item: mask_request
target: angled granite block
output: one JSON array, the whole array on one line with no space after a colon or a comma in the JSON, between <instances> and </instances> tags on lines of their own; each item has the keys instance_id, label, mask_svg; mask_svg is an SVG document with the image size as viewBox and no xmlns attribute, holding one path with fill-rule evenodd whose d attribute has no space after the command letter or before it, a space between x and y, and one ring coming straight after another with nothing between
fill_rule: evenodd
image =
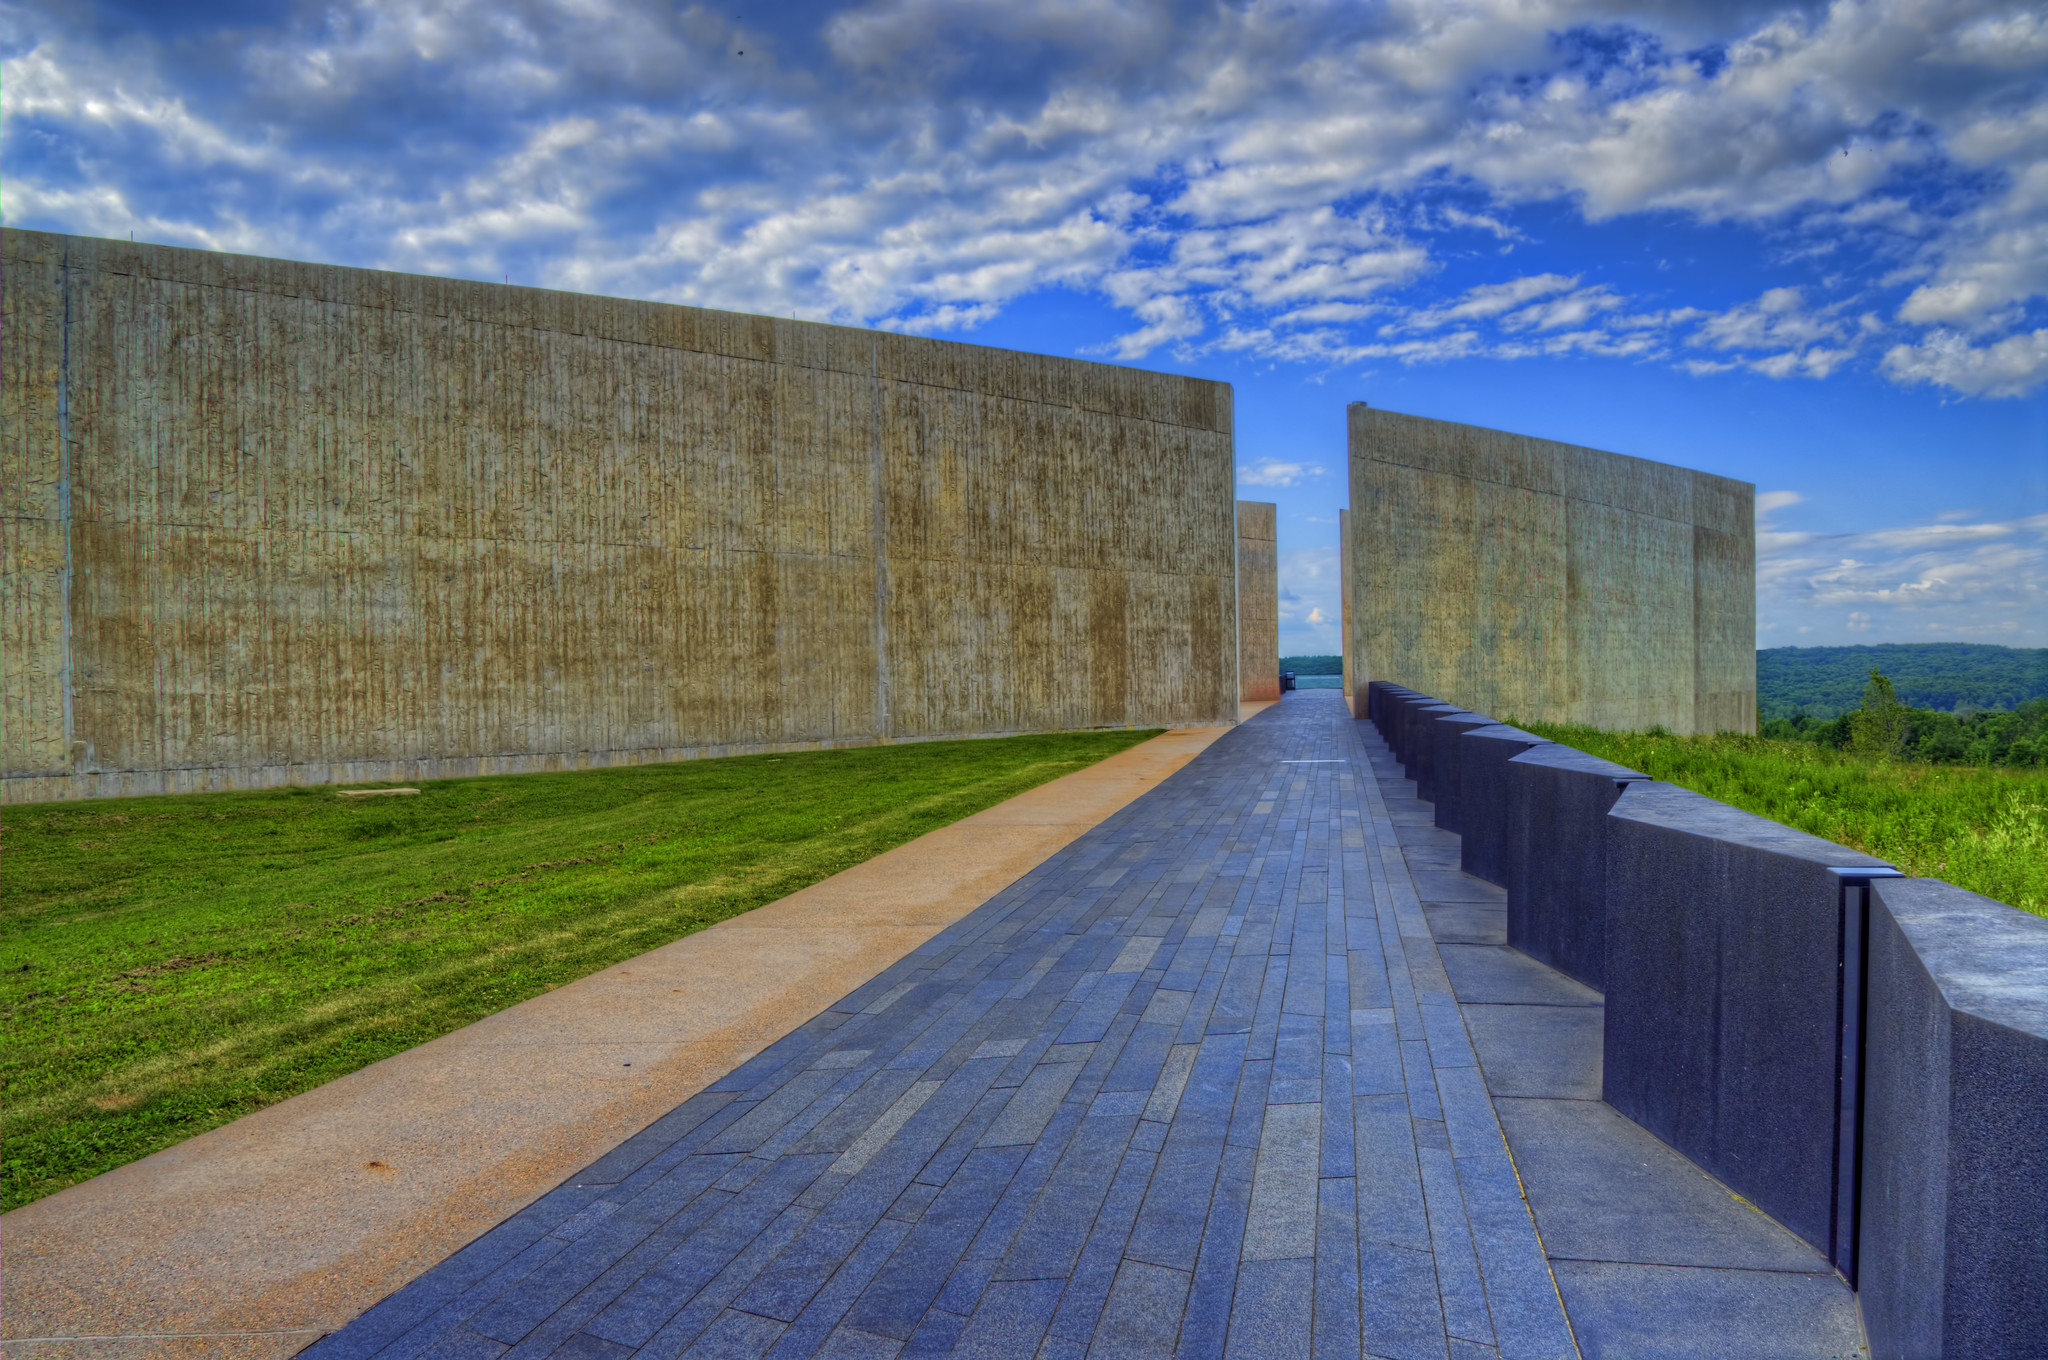
<instances>
[{"instance_id":1,"label":"angled granite block","mask_svg":"<svg viewBox=\"0 0 2048 1360\"><path fill-rule=\"evenodd\" d=\"M1386 703L1389 693L1399 688L1385 681L1376 680L1368 682L1366 689L1366 708L1363 716L1370 720L1384 733L1384 725L1386 721Z\"/></svg>"},{"instance_id":2,"label":"angled granite block","mask_svg":"<svg viewBox=\"0 0 2048 1360\"><path fill-rule=\"evenodd\" d=\"M1548 744L1542 737L1503 724L1468 729L1459 737L1461 863L1464 872L1506 887L1508 804L1507 762L1530 748Z\"/></svg>"},{"instance_id":3,"label":"angled granite block","mask_svg":"<svg viewBox=\"0 0 2048 1360\"><path fill-rule=\"evenodd\" d=\"M1431 762L1431 787L1421 795L1435 804L1435 822L1438 827L1456 833L1461 827L1462 785L1461 738L1465 732L1481 727L1496 725L1493 719L1464 711L1459 711L1438 717L1430 728L1434 746Z\"/></svg>"},{"instance_id":4,"label":"angled granite block","mask_svg":"<svg viewBox=\"0 0 2048 1360\"><path fill-rule=\"evenodd\" d=\"M1401 767L1411 779L1421 777L1421 734L1423 730L1423 709L1454 709L1455 705L1448 705L1435 694L1410 694L1401 712Z\"/></svg>"},{"instance_id":5,"label":"angled granite block","mask_svg":"<svg viewBox=\"0 0 2048 1360\"><path fill-rule=\"evenodd\" d=\"M1410 777L1417 782L1417 796L1425 801L1431 800L1435 777L1435 723L1446 717L1463 714L1464 710L1448 703L1435 702L1411 708L1411 759L1407 766Z\"/></svg>"},{"instance_id":6,"label":"angled granite block","mask_svg":"<svg viewBox=\"0 0 2048 1360\"><path fill-rule=\"evenodd\" d=\"M1435 705L1435 698L1404 688L1386 693L1386 746L1406 768L1409 743L1409 713L1421 705Z\"/></svg>"},{"instance_id":7,"label":"angled granite block","mask_svg":"<svg viewBox=\"0 0 2048 1360\"><path fill-rule=\"evenodd\" d=\"M1404 761L1404 767L1410 778L1416 782L1419 798L1424 784L1432 778L1434 749L1434 723L1439 717L1462 711L1457 706L1438 699L1425 697L1411 704L1408 710L1407 752Z\"/></svg>"},{"instance_id":8,"label":"angled granite block","mask_svg":"<svg viewBox=\"0 0 2048 1360\"><path fill-rule=\"evenodd\" d=\"M1407 707L1423 697L1406 688L1388 684L1381 687L1378 724L1383 738L1398 760L1404 739L1403 724Z\"/></svg>"},{"instance_id":9,"label":"angled granite block","mask_svg":"<svg viewBox=\"0 0 2048 1360\"><path fill-rule=\"evenodd\" d=\"M1630 784L1608 815L1606 999L1603 1097L1832 1258L1835 1251L1843 898L1835 868L1889 871L1883 862L1677 787L1652 781Z\"/></svg>"},{"instance_id":10,"label":"angled granite block","mask_svg":"<svg viewBox=\"0 0 2048 1360\"><path fill-rule=\"evenodd\" d=\"M1872 884L1859 1289L1873 1358L1941 1356L2010 1360L2041 1355L2048 1346L2048 1002L2048 921L1936 879L1895 879Z\"/></svg>"},{"instance_id":11,"label":"angled granite block","mask_svg":"<svg viewBox=\"0 0 2048 1360\"><path fill-rule=\"evenodd\" d=\"M1562 745L1546 744L1528 749L1506 762L1505 853L1508 943L1591 987L1605 991L1605 867L1607 814L1628 784L1648 778L1640 773Z\"/></svg>"}]
</instances>

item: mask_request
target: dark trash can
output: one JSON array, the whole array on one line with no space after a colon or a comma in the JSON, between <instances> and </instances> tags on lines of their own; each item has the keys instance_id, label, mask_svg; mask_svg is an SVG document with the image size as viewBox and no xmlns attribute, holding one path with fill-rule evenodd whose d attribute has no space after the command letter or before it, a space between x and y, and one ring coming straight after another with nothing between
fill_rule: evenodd
<instances>
[{"instance_id":1,"label":"dark trash can","mask_svg":"<svg viewBox=\"0 0 2048 1360\"><path fill-rule=\"evenodd\" d=\"M1280 690L1283 694L1296 690L1296 674L1291 672L1284 672L1280 674Z\"/></svg>"}]
</instances>

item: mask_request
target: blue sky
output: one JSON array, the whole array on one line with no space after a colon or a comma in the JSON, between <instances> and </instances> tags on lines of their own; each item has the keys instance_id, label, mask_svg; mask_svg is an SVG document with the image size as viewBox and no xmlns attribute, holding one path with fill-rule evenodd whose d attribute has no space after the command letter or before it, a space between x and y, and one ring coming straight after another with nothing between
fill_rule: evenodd
<instances>
[{"instance_id":1,"label":"blue sky","mask_svg":"<svg viewBox=\"0 0 2048 1360\"><path fill-rule=\"evenodd\" d=\"M885 0L708 6L613 0L329 0L321 4L0 3L0 216L14 225L803 316L1199 373L1236 386L1241 495L1280 504L1284 652L1336 650L1335 510L1346 502L1342 408L1350 399L1664 459L1753 481L1760 491L1759 645L1964 639L2048 646L2048 21L2037 4L1875 0L1817 5L1418 0L1397 3Z\"/></svg>"}]
</instances>

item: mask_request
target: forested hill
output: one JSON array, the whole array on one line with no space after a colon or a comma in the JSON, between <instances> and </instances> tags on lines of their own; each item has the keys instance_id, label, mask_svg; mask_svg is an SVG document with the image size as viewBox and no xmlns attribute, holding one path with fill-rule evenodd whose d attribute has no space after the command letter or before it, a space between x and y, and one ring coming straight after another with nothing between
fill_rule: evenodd
<instances>
[{"instance_id":1,"label":"forested hill","mask_svg":"<svg viewBox=\"0 0 2048 1360\"><path fill-rule=\"evenodd\" d=\"M1960 705L1980 709L2010 709L2027 700L2048 697L2048 649L2022 649L1980 644L1934 643L1828 647L1782 647L1757 652L1758 703L1764 720L1803 714L1825 719L1858 707L1873 666L1890 678L1903 705L1952 712Z\"/></svg>"}]
</instances>

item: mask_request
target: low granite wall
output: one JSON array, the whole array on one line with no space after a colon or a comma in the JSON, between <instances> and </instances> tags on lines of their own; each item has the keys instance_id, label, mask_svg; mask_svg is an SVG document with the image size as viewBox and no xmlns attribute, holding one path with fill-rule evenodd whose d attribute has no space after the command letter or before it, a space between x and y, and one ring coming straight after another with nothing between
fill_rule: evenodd
<instances>
[{"instance_id":1,"label":"low granite wall","mask_svg":"<svg viewBox=\"0 0 2048 1360\"><path fill-rule=\"evenodd\" d=\"M1546 741L1509 759L1502 772L1509 787L1502 790L1508 929L1519 948L1592 988L1605 991L1607 934L1604 911L1580 910L1581 903L1605 903L1608 817L1626 787L1647 777L1619 765Z\"/></svg>"},{"instance_id":2,"label":"low granite wall","mask_svg":"<svg viewBox=\"0 0 2048 1360\"><path fill-rule=\"evenodd\" d=\"M2048 1044L2048 921L1937 880L1899 879L1873 883L1869 903L1867 1024L1864 1051L1863 1186L1859 1292L1874 1357L1963 1356L2018 1360L2048 1351Z\"/></svg>"},{"instance_id":3,"label":"low granite wall","mask_svg":"<svg viewBox=\"0 0 2048 1360\"><path fill-rule=\"evenodd\" d=\"M1550 744L1531 733L1502 724L1468 729L1461 737L1460 774L1461 867L1463 871L1504 887L1508 886L1509 848L1507 831L1513 820L1508 801L1510 790L1505 767L1527 750Z\"/></svg>"},{"instance_id":4,"label":"low granite wall","mask_svg":"<svg viewBox=\"0 0 2048 1360\"><path fill-rule=\"evenodd\" d=\"M1378 721L1395 756L1402 762L1404 769L1408 766L1408 739L1409 735L1408 710L1411 705L1434 701L1398 686L1374 682L1370 689L1378 696Z\"/></svg>"},{"instance_id":5,"label":"low granite wall","mask_svg":"<svg viewBox=\"0 0 2048 1360\"><path fill-rule=\"evenodd\" d=\"M1437 751L1436 733L1438 724L1448 718L1464 715L1465 711L1449 704L1431 703L1411 708L1411 743L1414 759L1412 774L1425 798L1434 800L1437 781L1436 755Z\"/></svg>"},{"instance_id":6,"label":"low granite wall","mask_svg":"<svg viewBox=\"0 0 2048 1360\"><path fill-rule=\"evenodd\" d=\"M1824 1253L1859 1295L1873 1357L2018 1357L2048 1354L2048 921L1934 879L1906 879L1885 862L1389 684L1369 684L1366 711L1461 841L1464 870L1508 889L1508 943L1606 993L1603 1097Z\"/></svg>"},{"instance_id":7,"label":"low granite wall","mask_svg":"<svg viewBox=\"0 0 2048 1360\"><path fill-rule=\"evenodd\" d=\"M1462 825L1462 735L1471 729L1497 725L1493 719L1480 715L1461 711L1444 715L1434 723L1434 767L1433 798L1436 826L1458 833Z\"/></svg>"},{"instance_id":8,"label":"low granite wall","mask_svg":"<svg viewBox=\"0 0 2048 1360\"><path fill-rule=\"evenodd\" d=\"M1840 1109L1839 1071L1857 1003L1845 961L1844 876L1896 872L1874 859L1672 785L1647 781L1630 785L1607 816L1604 900L1606 1011L1603 1096L1609 1103L1680 1150L1823 1252L1853 1278L1854 1146L1853 1110Z\"/></svg>"}]
</instances>

